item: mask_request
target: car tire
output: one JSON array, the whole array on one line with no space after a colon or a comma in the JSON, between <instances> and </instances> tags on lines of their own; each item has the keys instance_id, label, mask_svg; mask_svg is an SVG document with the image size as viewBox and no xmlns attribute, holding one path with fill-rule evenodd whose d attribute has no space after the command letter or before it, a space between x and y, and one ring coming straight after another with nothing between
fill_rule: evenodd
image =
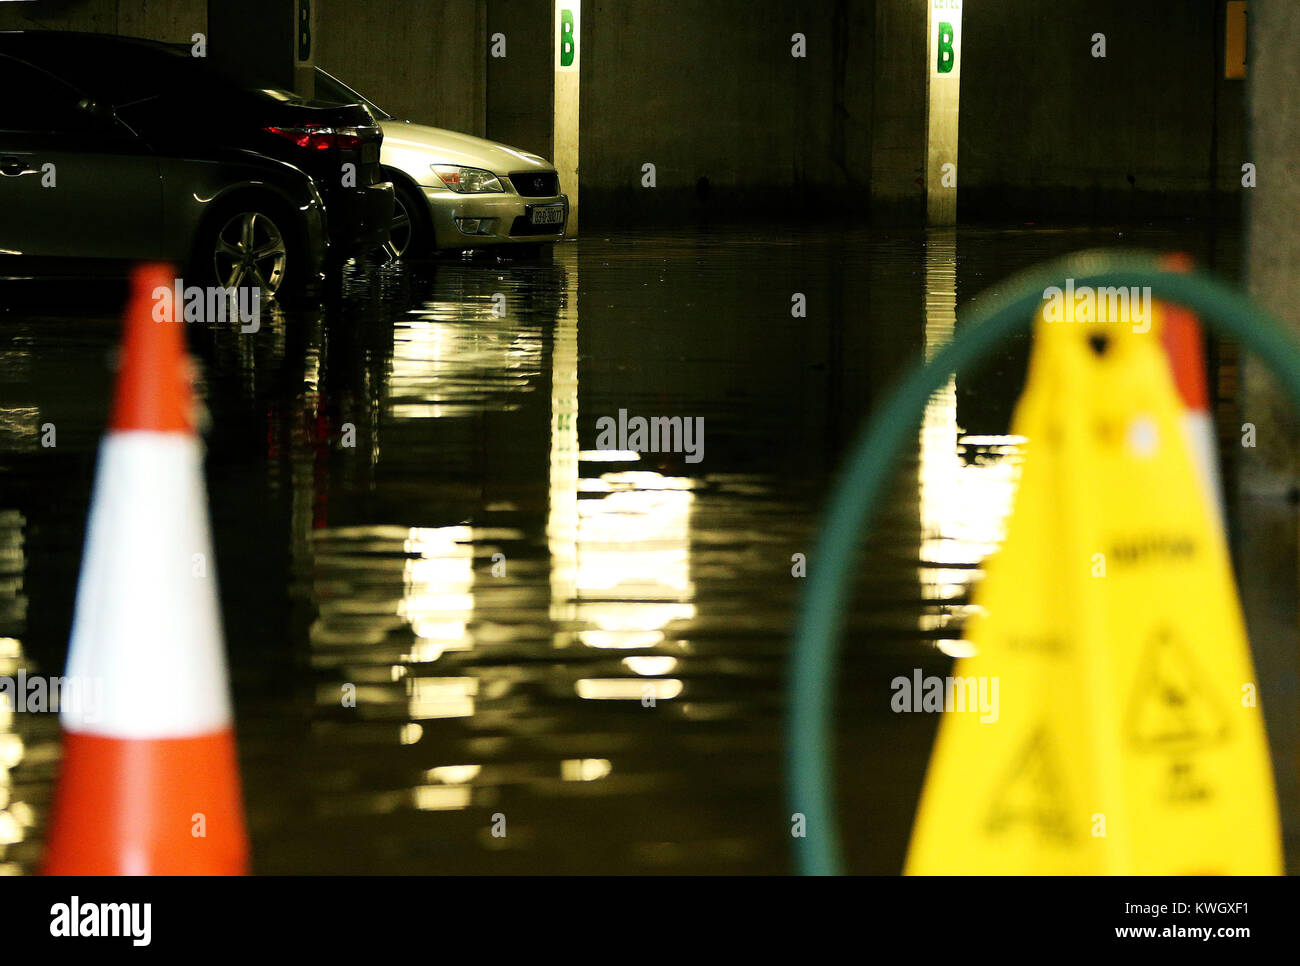
<instances>
[{"instance_id":1,"label":"car tire","mask_svg":"<svg viewBox=\"0 0 1300 966\"><path fill-rule=\"evenodd\" d=\"M389 240L382 248L390 259L424 257L433 254L433 233L431 220L428 214L427 205L421 196L404 182L386 172L385 175L394 183L394 217Z\"/></svg>"},{"instance_id":2,"label":"car tire","mask_svg":"<svg viewBox=\"0 0 1300 966\"><path fill-rule=\"evenodd\" d=\"M223 203L206 218L196 241L192 272L207 285L223 287L257 285L262 289L262 298L291 299L303 292L309 283L307 253L301 226L285 207L266 199L246 196Z\"/></svg>"}]
</instances>

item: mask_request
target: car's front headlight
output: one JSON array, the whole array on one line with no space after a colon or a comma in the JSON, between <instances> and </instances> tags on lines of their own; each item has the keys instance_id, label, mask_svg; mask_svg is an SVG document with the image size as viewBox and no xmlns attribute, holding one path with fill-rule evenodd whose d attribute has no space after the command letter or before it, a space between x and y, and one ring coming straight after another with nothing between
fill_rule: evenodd
<instances>
[{"instance_id":1,"label":"car's front headlight","mask_svg":"<svg viewBox=\"0 0 1300 966\"><path fill-rule=\"evenodd\" d=\"M504 190L498 178L488 170L461 166L436 164L430 166L445 186L459 193L479 193L500 192Z\"/></svg>"}]
</instances>

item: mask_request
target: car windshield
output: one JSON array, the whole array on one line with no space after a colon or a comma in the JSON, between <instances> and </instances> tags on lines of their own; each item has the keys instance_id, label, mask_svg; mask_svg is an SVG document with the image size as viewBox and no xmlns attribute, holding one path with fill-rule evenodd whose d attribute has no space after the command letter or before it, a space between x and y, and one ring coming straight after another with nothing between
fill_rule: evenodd
<instances>
[{"instance_id":1,"label":"car windshield","mask_svg":"<svg viewBox=\"0 0 1300 966\"><path fill-rule=\"evenodd\" d=\"M393 116L322 69L315 68L315 100L327 103L347 104L356 103L364 104L378 120L390 120Z\"/></svg>"}]
</instances>

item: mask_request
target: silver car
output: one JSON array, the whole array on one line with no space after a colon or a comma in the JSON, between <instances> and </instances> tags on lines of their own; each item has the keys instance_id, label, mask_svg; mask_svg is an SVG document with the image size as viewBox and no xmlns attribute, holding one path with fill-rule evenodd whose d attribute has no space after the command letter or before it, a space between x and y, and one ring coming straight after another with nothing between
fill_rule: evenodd
<instances>
[{"instance_id":1,"label":"silver car","mask_svg":"<svg viewBox=\"0 0 1300 966\"><path fill-rule=\"evenodd\" d=\"M494 141L396 119L324 70L316 69L315 96L318 101L365 104L380 122L384 134L381 152L383 175L395 185L394 221L386 249L392 257L414 256L443 251L462 251L501 246L532 246L554 242L563 236L568 218L568 197L561 193L557 170L542 157Z\"/></svg>"}]
</instances>

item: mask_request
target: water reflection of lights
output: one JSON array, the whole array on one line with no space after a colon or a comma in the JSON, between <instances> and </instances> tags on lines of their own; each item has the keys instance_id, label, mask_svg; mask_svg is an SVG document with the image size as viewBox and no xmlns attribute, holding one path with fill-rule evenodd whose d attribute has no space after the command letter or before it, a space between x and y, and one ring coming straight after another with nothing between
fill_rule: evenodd
<instances>
[{"instance_id":1,"label":"water reflection of lights","mask_svg":"<svg viewBox=\"0 0 1300 966\"><path fill-rule=\"evenodd\" d=\"M429 811L462 809L468 807L472 800L472 788L468 786L452 785L425 785L414 788L415 805L418 809Z\"/></svg>"},{"instance_id":2,"label":"water reflection of lights","mask_svg":"<svg viewBox=\"0 0 1300 966\"><path fill-rule=\"evenodd\" d=\"M410 718L417 720L473 716L480 681L472 677L423 677L407 675L407 665L437 661L447 650L470 650L473 644L468 625L474 610L473 531L468 525L437 528L412 528L404 545L404 592L397 614L409 622L416 639L410 651L402 655L402 663L393 667L394 674L405 682ZM462 807L447 805L445 795L439 807Z\"/></svg>"},{"instance_id":3,"label":"water reflection of lights","mask_svg":"<svg viewBox=\"0 0 1300 966\"><path fill-rule=\"evenodd\" d=\"M391 416L398 419L427 418L473 415L481 411L485 396L529 390L541 367L541 340L538 332L521 332L516 326L507 327L489 313L484 319L469 318L460 306L453 315L446 309L413 311L395 325L389 387Z\"/></svg>"},{"instance_id":4,"label":"water reflection of lights","mask_svg":"<svg viewBox=\"0 0 1300 966\"><path fill-rule=\"evenodd\" d=\"M18 864L7 861L9 850L23 841L27 831L34 823L33 811L27 803L14 799L12 772L24 758L25 744L17 732L16 709L9 694L4 692L0 697L0 874L17 874ZM25 621L26 598L23 587L23 577L25 570L24 535L25 519L16 510L0 511L0 635L18 629ZM0 676L13 678L24 664L21 642L15 637L0 636Z\"/></svg>"},{"instance_id":5,"label":"water reflection of lights","mask_svg":"<svg viewBox=\"0 0 1300 966\"><path fill-rule=\"evenodd\" d=\"M481 774L481 765L473 764L441 766L427 770L424 777L426 784L414 788L415 806L422 810L446 810L467 808L472 802L472 781Z\"/></svg>"},{"instance_id":6,"label":"water reflection of lights","mask_svg":"<svg viewBox=\"0 0 1300 966\"><path fill-rule=\"evenodd\" d=\"M31 824L31 810L25 803L13 801L11 771L23 759L24 747L21 737L15 733L15 710L8 693L0 695L0 858L5 849L22 841L24 837L24 827ZM0 675L13 677L21 664L22 654L19 641L13 638L0 638ZM0 862L0 872L12 871L6 863Z\"/></svg>"},{"instance_id":7,"label":"water reflection of lights","mask_svg":"<svg viewBox=\"0 0 1300 966\"><path fill-rule=\"evenodd\" d=\"M430 769L426 772L426 780L437 783L448 784L464 784L470 782L481 773L481 765L473 764L469 765L457 765L441 766Z\"/></svg>"},{"instance_id":8,"label":"water reflection of lights","mask_svg":"<svg viewBox=\"0 0 1300 966\"><path fill-rule=\"evenodd\" d=\"M410 746L427 739L440 719L465 719L477 714L480 701L503 694L501 672L489 667L471 675L450 667L435 677L428 670L451 653L472 651L477 641L473 620L476 604L475 548L488 540L517 539L516 531L459 525L438 527L364 526L316 528L309 543L317 611L310 634L318 665L336 667L358 705L387 720L397 712L407 718L399 725L398 742ZM405 313L393 326L393 345L382 404L383 417L393 423L431 418L479 417L485 409L501 412L515 408L515 394L532 390L542 368L543 326L522 324L499 313L495 289L513 290L511 281L470 268L461 273L452 267L438 276L456 289ZM430 770L410 785L410 802L420 810L462 809L471 806L473 787L480 779L479 765L445 765ZM322 705L338 704L338 685L326 685L318 691Z\"/></svg>"},{"instance_id":9,"label":"water reflection of lights","mask_svg":"<svg viewBox=\"0 0 1300 966\"><path fill-rule=\"evenodd\" d=\"M921 524L920 577L924 599L937 602L933 610L921 615L920 629L938 634L937 647L954 657L971 654L969 642L941 635L969 615L970 607L944 603L964 596L980 562L1001 543L1018 467L1020 436L963 436L958 426L955 377L949 379L947 385L933 394L925 410L920 434L919 495ZM953 337L956 319L956 235L954 229L933 229L927 239L925 270L925 355L927 360Z\"/></svg>"},{"instance_id":10,"label":"water reflection of lights","mask_svg":"<svg viewBox=\"0 0 1300 966\"><path fill-rule=\"evenodd\" d=\"M39 440L40 426L39 410L33 407L22 407L16 408L0 407L0 442L7 452L17 452L37 449Z\"/></svg>"},{"instance_id":11,"label":"water reflection of lights","mask_svg":"<svg viewBox=\"0 0 1300 966\"><path fill-rule=\"evenodd\" d=\"M578 413L578 373L576 263L570 255L565 261L573 262L567 274L567 289L564 310L560 313L553 331L552 350L548 512L546 529L550 562L550 597L549 616L555 628L553 640L556 647L567 647L574 639L570 628L576 620L579 451L577 423Z\"/></svg>"},{"instance_id":12,"label":"water reflection of lights","mask_svg":"<svg viewBox=\"0 0 1300 966\"><path fill-rule=\"evenodd\" d=\"M478 680L470 677L406 677L406 684L410 717L417 719L428 719L473 716L475 708L475 698L478 693Z\"/></svg>"},{"instance_id":13,"label":"water reflection of lights","mask_svg":"<svg viewBox=\"0 0 1300 966\"><path fill-rule=\"evenodd\" d=\"M578 696L585 699L641 701L650 699L659 700L669 700L677 697L682 693L683 685L680 680L660 678L589 678L578 680L575 688Z\"/></svg>"},{"instance_id":14,"label":"water reflection of lights","mask_svg":"<svg viewBox=\"0 0 1300 966\"><path fill-rule=\"evenodd\" d=\"M474 677L428 677L413 673L418 668L438 661L446 652L471 650L474 642L470 626L474 610L473 527L459 525L439 528L412 528L385 526L331 528L314 532L314 540L318 612L309 634L321 664L344 664L345 681L354 682L357 702L390 706L396 696L391 686L401 687L410 720L403 728L399 739L404 745L418 742L423 734L420 720L472 716L480 682ZM400 652L387 651L391 665L376 668L358 648L382 648L401 628L408 628L411 640ZM329 685L321 690L322 701L337 702L338 689ZM400 574L400 596L390 588Z\"/></svg>"},{"instance_id":15,"label":"water reflection of lights","mask_svg":"<svg viewBox=\"0 0 1300 966\"><path fill-rule=\"evenodd\" d=\"M584 759L566 759L561 762L561 778L565 781L586 782L600 780L611 774L612 766L608 759L600 758L586 758Z\"/></svg>"},{"instance_id":16,"label":"water reflection of lights","mask_svg":"<svg viewBox=\"0 0 1300 966\"><path fill-rule=\"evenodd\" d=\"M650 676L661 676L671 673L677 666L678 660L672 656L654 655L638 655L623 658L622 664L627 667L636 674Z\"/></svg>"},{"instance_id":17,"label":"water reflection of lights","mask_svg":"<svg viewBox=\"0 0 1300 966\"><path fill-rule=\"evenodd\" d=\"M621 650L652 649L670 644L667 630L673 622L695 617L690 562L690 520L694 496L691 480L638 469L608 472L587 479L580 475L580 463L638 463L636 452L580 451L578 437L577 265L571 265L568 272L569 295L555 327L552 357L552 401L549 508L547 526L551 568L551 609L555 645ZM586 678L575 682L575 692L582 698L626 700L671 699L682 693L682 681L662 677L676 669L676 659L668 655L644 654L623 659L628 678ZM559 250L555 258L570 261L573 253Z\"/></svg>"},{"instance_id":18,"label":"water reflection of lights","mask_svg":"<svg viewBox=\"0 0 1300 966\"><path fill-rule=\"evenodd\" d=\"M577 567L578 619L594 628L579 631L579 640L590 647L623 649L655 647L665 641L665 628L673 621L695 617L694 587L690 577L689 525L693 496L688 479L666 477L656 472L633 471L603 474L599 479L582 479L580 490L593 495L578 501Z\"/></svg>"},{"instance_id":19,"label":"water reflection of lights","mask_svg":"<svg viewBox=\"0 0 1300 966\"><path fill-rule=\"evenodd\" d=\"M474 607L473 586L473 531L468 525L438 528L412 528L403 548L406 554L403 577L403 598L398 607L398 615L410 623L416 640L410 653L403 655L403 662L433 662L448 650L469 650L472 644L468 623Z\"/></svg>"}]
</instances>

